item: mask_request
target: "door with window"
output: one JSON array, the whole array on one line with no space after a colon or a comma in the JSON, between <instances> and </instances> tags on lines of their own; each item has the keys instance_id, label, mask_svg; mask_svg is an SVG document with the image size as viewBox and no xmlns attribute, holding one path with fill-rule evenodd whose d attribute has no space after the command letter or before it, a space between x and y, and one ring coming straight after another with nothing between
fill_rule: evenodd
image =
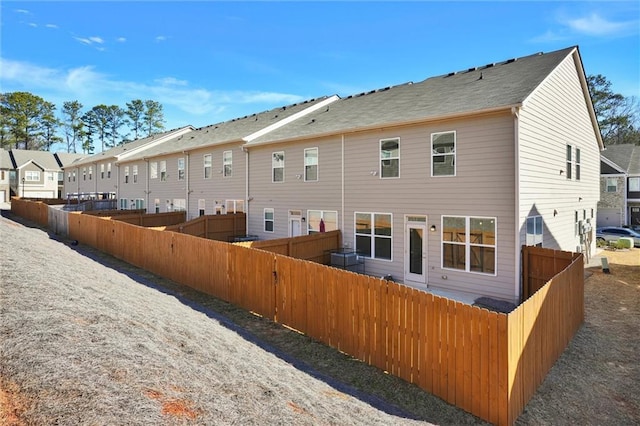
<instances>
[{"instance_id":1,"label":"door with window","mask_svg":"<svg viewBox=\"0 0 640 426\"><path fill-rule=\"evenodd\" d=\"M289 236L294 237L302 235L302 226L301 222L302 216L302 212L298 210L289 210Z\"/></svg>"},{"instance_id":2,"label":"door with window","mask_svg":"<svg viewBox=\"0 0 640 426\"><path fill-rule=\"evenodd\" d=\"M405 231L405 268L404 281L408 283L427 284L427 259L426 250L427 246L426 217L422 216L412 216L406 218Z\"/></svg>"}]
</instances>

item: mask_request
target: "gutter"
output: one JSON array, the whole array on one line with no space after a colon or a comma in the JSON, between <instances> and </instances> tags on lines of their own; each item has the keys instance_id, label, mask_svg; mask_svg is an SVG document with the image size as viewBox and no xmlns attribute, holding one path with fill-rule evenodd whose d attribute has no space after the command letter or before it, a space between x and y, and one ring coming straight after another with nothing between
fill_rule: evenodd
<instances>
[{"instance_id":1,"label":"gutter","mask_svg":"<svg viewBox=\"0 0 640 426\"><path fill-rule=\"evenodd\" d=\"M520 229L519 225L520 215L519 194L520 186L519 163L519 107L514 106L511 110L514 118L514 171L515 175L514 190L514 218L515 230L514 228L515 244L514 250L515 256L515 264L514 293L516 296L516 303L520 302L522 297L521 270L521 257L519 253L521 249L520 240Z\"/></svg>"}]
</instances>

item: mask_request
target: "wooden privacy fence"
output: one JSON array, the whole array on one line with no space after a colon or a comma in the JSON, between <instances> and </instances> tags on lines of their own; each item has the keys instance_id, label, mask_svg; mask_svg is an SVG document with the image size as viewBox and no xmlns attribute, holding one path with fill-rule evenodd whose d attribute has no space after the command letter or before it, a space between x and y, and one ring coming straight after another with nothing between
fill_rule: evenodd
<instances>
[{"instance_id":1,"label":"wooden privacy fence","mask_svg":"<svg viewBox=\"0 0 640 426\"><path fill-rule=\"evenodd\" d=\"M341 232L338 230L321 233L317 233L294 237L269 240L252 241L236 243L234 244L280 254L298 259L302 259L324 264L330 264L330 252L338 250L341 246Z\"/></svg>"},{"instance_id":2,"label":"wooden privacy fence","mask_svg":"<svg viewBox=\"0 0 640 426\"><path fill-rule=\"evenodd\" d=\"M231 241L234 237L246 235L246 217L245 213L232 213L234 214L216 215L207 215L201 216L188 222L165 227L165 230L192 235L203 238L226 242Z\"/></svg>"},{"instance_id":3,"label":"wooden privacy fence","mask_svg":"<svg viewBox=\"0 0 640 426\"><path fill-rule=\"evenodd\" d=\"M11 212L24 218L36 223L41 226L46 227L48 226L49 218L49 203L41 201L32 200L15 197L11 197ZM60 204L64 204L64 201L60 200Z\"/></svg>"},{"instance_id":4,"label":"wooden privacy fence","mask_svg":"<svg viewBox=\"0 0 640 426\"><path fill-rule=\"evenodd\" d=\"M124 222L145 227L157 227L175 225L185 222L186 218L186 212L184 211L157 213L148 214L143 210L139 211L141 212L128 214L122 214L114 216L113 220Z\"/></svg>"},{"instance_id":5,"label":"wooden privacy fence","mask_svg":"<svg viewBox=\"0 0 640 426\"><path fill-rule=\"evenodd\" d=\"M548 249L531 246L523 246L522 253L522 300L526 300L546 284L551 278L571 264L576 261L577 258L583 256L579 253L574 253Z\"/></svg>"},{"instance_id":6,"label":"wooden privacy fence","mask_svg":"<svg viewBox=\"0 0 640 426\"><path fill-rule=\"evenodd\" d=\"M579 254L568 267L559 271L531 297L509 314L493 312L416 290L396 283L278 254L188 235L141 227L118 221L70 212L68 225L70 237L151 272L219 298L298 330L315 339L410 382L454 405L495 424L512 425L582 323L584 318L583 259Z\"/></svg>"}]
</instances>

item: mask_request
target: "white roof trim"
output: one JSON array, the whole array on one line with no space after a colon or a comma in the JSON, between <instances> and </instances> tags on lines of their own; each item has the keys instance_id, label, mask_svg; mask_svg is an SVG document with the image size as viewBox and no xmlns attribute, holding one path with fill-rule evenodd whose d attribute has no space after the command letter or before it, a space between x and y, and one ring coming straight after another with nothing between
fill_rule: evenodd
<instances>
[{"instance_id":1,"label":"white roof trim","mask_svg":"<svg viewBox=\"0 0 640 426\"><path fill-rule=\"evenodd\" d=\"M284 119L277 122L243 138L244 142L250 142L255 139L281 127L311 113L339 99L338 95L333 95L325 100L307 108Z\"/></svg>"},{"instance_id":2,"label":"white roof trim","mask_svg":"<svg viewBox=\"0 0 640 426\"><path fill-rule=\"evenodd\" d=\"M602 161L609 166L612 167L617 170L622 174L627 175L627 172L621 167L603 155L601 153L601 161Z\"/></svg>"},{"instance_id":3,"label":"white roof trim","mask_svg":"<svg viewBox=\"0 0 640 426\"><path fill-rule=\"evenodd\" d=\"M121 153L114 156L117 162L118 162L141 151L148 149L165 142L168 140L175 138L190 132L195 129L191 126L186 126L185 128L179 129L174 133L169 134L139 146L127 151Z\"/></svg>"}]
</instances>

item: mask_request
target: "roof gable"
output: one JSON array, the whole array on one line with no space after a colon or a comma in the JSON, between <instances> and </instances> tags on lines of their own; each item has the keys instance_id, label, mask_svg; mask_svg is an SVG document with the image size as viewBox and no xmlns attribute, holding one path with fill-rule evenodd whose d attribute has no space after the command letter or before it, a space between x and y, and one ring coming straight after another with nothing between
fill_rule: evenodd
<instances>
[{"instance_id":1,"label":"roof gable","mask_svg":"<svg viewBox=\"0 0 640 426\"><path fill-rule=\"evenodd\" d=\"M60 167L53 153L46 151L22 150L16 149L12 149L9 154L13 160L13 165L15 169L21 168L31 162L35 163L44 170L60 170Z\"/></svg>"},{"instance_id":2,"label":"roof gable","mask_svg":"<svg viewBox=\"0 0 640 426\"><path fill-rule=\"evenodd\" d=\"M619 145L611 145L601 152L602 157L609 162L614 164L621 171L628 174L640 174L640 146L636 146L631 144L623 144Z\"/></svg>"}]
</instances>

